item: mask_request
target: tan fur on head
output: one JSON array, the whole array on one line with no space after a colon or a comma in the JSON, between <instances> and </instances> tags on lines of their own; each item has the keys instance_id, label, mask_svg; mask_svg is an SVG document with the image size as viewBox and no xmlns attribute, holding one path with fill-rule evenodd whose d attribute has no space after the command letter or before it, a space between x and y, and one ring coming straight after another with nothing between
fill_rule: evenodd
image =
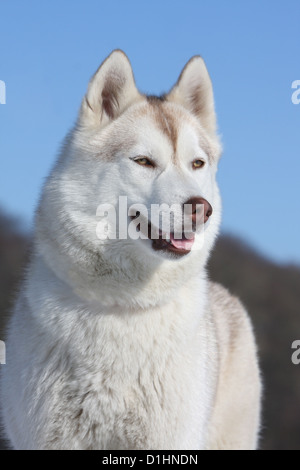
<instances>
[{"instance_id":1,"label":"tan fur on head","mask_svg":"<svg viewBox=\"0 0 300 470\"><path fill-rule=\"evenodd\" d=\"M114 50L111 54L101 65L91 80L88 89L88 91L83 101L80 116L80 122L87 118L93 120L95 124L101 124L102 127L111 120L115 119L131 105L146 98L137 90L130 62L128 58L124 52L120 50ZM214 107L213 89L209 75L203 59L199 56L195 56L185 66L176 84L169 94L160 99L151 96L148 101L153 105L159 105L159 102L167 101L179 104L183 106L199 119L203 127L212 135L216 133L216 117Z\"/></svg>"},{"instance_id":2,"label":"tan fur on head","mask_svg":"<svg viewBox=\"0 0 300 470\"><path fill-rule=\"evenodd\" d=\"M89 83L88 90L83 100L79 116L79 127L101 129L121 116L126 110L139 103L148 103L149 107L140 109L153 114L157 124L173 145L175 162L178 133L181 123L181 117L191 122L196 119L202 130L198 135L211 160L218 159L221 153L221 147L216 130L216 118L212 84L207 69L203 60L200 56L193 57L184 67L176 84L169 93L160 97L144 95L137 90L130 61L124 52L120 50L115 50L110 55L100 66ZM173 108L168 107L168 103L179 106L175 113ZM183 108L190 114L190 118L180 110ZM139 110L133 114L138 116Z\"/></svg>"}]
</instances>

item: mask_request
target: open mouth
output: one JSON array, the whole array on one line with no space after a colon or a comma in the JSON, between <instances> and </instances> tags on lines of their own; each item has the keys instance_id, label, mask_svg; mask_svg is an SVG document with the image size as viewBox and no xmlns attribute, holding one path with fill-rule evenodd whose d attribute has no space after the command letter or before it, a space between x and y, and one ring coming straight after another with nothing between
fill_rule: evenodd
<instances>
[{"instance_id":1,"label":"open mouth","mask_svg":"<svg viewBox=\"0 0 300 470\"><path fill-rule=\"evenodd\" d=\"M168 252L176 255L179 257L184 256L190 253L194 244L195 240L195 233L189 233L187 237L185 234L175 234L173 231L169 234L164 233L160 230L153 227L151 223L148 223L148 230L142 232L145 236L147 238L152 241L152 248L156 251ZM141 225L137 223L136 229L141 232ZM129 217L134 220L141 214L137 212L136 216Z\"/></svg>"},{"instance_id":2,"label":"open mouth","mask_svg":"<svg viewBox=\"0 0 300 470\"><path fill-rule=\"evenodd\" d=\"M176 238L174 233L170 233L168 239L161 237L157 239L152 240L152 245L153 249L157 251L161 250L170 252L182 256L189 254L191 252L195 239L195 234L191 234L188 239L183 233L181 238Z\"/></svg>"}]
</instances>

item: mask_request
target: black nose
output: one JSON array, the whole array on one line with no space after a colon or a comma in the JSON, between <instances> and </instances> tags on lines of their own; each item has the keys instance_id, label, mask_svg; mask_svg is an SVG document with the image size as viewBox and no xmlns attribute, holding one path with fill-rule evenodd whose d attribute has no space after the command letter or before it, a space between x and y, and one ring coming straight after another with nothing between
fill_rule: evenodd
<instances>
[{"instance_id":1,"label":"black nose","mask_svg":"<svg viewBox=\"0 0 300 470\"><path fill-rule=\"evenodd\" d=\"M203 213L204 217L204 223L206 223L211 215L212 215L213 211L211 204L205 199L201 197L193 197L184 203L184 207L186 205L190 205L192 206L192 210L191 214L193 223L196 223L197 217L198 216Z\"/></svg>"}]
</instances>

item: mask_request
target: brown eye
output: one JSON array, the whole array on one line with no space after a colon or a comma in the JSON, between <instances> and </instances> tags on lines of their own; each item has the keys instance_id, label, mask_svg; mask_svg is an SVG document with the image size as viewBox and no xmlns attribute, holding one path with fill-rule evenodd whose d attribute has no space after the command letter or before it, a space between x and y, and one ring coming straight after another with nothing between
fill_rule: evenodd
<instances>
[{"instance_id":1,"label":"brown eye","mask_svg":"<svg viewBox=\"0 0 300 470\"><path fill-rule=\"evenodd\" d=\"M193 165L193 169L200 169L204 167L205 163L203 160L197 159L199 160L195 160L192 165Z\"/></svg>"},{"instance_id":2,"label":"brown eye","mask_svg":"<svg viewBox=\"0 0 300 470\"><path fill-rule=\"evenodd\" d=\"M135 158L134 161L140 165L140 166L151 167L153 168L154 166L153 162L152 162L146 157L137 157L139 158Z\"/></svg>"}]
</instances>

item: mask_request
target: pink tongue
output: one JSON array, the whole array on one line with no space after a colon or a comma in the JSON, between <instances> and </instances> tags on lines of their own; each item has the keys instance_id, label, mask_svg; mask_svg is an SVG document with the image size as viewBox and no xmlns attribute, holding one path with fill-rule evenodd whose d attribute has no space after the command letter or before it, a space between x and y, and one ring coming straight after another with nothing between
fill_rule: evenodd
<instances>
[{"instance_id":1,"label":"pink tongue","mask_svg":"<svg viewBox=\"0 0 300 470\"><path fill-rule=\"evenodd\" d=\"M170 236L170 241L172 245L176 248L180 250L190 251L191 250L195 240L195 236L196 235L192 234L190 239L184 239L186 238L180 239L176 239L174 238L174 234L171 233Z\"/></svg>"}]
</instances>

